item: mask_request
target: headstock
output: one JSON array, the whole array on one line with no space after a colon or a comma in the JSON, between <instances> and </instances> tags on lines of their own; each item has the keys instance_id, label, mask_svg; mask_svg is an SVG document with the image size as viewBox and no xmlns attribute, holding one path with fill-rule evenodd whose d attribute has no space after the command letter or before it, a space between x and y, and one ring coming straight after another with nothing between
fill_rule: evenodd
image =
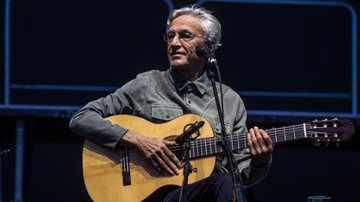
<instances>
[{"instance_id":1,"label":"headstock","mask_svg":"<svg viewBox=\"0 0 360 202\"><path fill-rule=\"evenodd\" d=\"M339 119L336 118L332 119L315 120L306 124L307 128L307 138L315 141L319 143L322 142L336 142L345 141L351 138L355 131L353 123L349 120L345 119Z\"/></svg>"}]
</instances>

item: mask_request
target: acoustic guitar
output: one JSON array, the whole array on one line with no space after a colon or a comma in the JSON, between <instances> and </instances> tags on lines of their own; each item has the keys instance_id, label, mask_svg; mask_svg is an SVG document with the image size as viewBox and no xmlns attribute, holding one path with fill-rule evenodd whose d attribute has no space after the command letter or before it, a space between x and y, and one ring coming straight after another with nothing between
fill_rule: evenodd
<instances>
[{"instance_id":1,"label":"acoustic guitar","mask_svg":"<svg viewBox=\"0 0 360 202\"><path fill-rule=\"evenodd\" d=\"M86 140L83 149L83 175L86 188L91 198L95 201L141 201L145 199L157 190L165 188L168 186L181 186L183 178L183 169L179 169L179 176L170 176L159 173L148 160L147 160L139 153L133 150L123 147L116 150L111 150ZM214 136L213 130L207 120L197 115L192 114L188 114L179 117L171 121L161 124L155 124L138 117L127 115L119 115L108 117L107 120L137 133L165 139L173 138L184 133L188 127L195 123L205 122L194 135L199 137L191 141L191 148L189 154L191 160L190 163L197 171L190 174L188 183L192 183L208 177L213 171L215 167L216 154L222 153L223 149L220 144L221 140L219 136ZM271 129L266 130L274 143L284 142L307 138L319 142L338 142L349 139L354 132L354 125L348 120L332 119L330 120L323 120ZM237 150L246 148L246 134L234 134L229 136L229 143L232 150ZM169 148L180 160L184 152L183 146L177 145Z\"/></svg>"}]
</instances>

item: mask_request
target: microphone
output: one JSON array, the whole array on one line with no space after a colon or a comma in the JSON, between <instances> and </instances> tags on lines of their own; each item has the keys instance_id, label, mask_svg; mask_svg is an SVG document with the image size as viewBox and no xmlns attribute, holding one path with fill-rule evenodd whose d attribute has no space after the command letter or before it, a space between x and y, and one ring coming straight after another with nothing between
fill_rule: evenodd
<instances>
[{"instance_id":1,"label":"microphone","mask_svg":"<svg viewBox=\"0 0 360 202\"><path fill-rule=\"evenodd\" d=\"M202 44L196 47L196 53L198 57L207 59L208 61L211 65L215 65L217 62L217 61L214 55L210 49L209 46L205 45L206 44Z\"/></svg>"},{"instance_id":2,"label":"microphone","mask_svg":"<svg viewBox=\"0 0 360 202\"><path fill-rule=\"evenodd\" d=\"M1 151L0 149L0 157L10 152L10 149L5 149Z\"/></svg>"},{"instance_id":3,"label":"microphone","mask_svg":"<svg viewBox=\"0 0 360 202\"><path fill-rule=\"evenodd\" d=\"M203 121L199 121L201 122L195 122L194 124L190 124L190 127L186 130L180 135L176 137L175 142L180 145L182 145L191 137L193 133L198 133L198 130L203 126L205 122ZM199 136L199 135L200 134L196 135ZM196 138L195 136L194 140Z\"/></svg>"},{"instance_id":4,"label":"microphone","mask_svg":"<svg viewBox=\"0 0 360 202\"><path fill-rule=\"evenodd\" d=\"M210 50L208 46L204 44L202 44L196 47L196 53L199 57L207 59L213 57L213 55Z\"/></svg>"}]
</instances>

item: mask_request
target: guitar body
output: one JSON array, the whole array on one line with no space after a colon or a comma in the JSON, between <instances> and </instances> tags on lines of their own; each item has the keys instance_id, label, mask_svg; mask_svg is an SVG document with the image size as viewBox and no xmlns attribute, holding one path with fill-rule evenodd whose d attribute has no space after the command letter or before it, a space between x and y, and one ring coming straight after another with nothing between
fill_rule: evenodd
<instances>
[{"instance_id":1,"label":"guitar body","mask_svg":"<svg viewBox=\"0 0 360 202\"><path fill-rule=\"evenodd\" d=\"M83 149L83 174L86 188L93 201L141 201L145 199L155 191L165 186L170 185L181 186L183 179L183 169L179 169L179 176L170 176L159 173L148 160L145 159L141 154L131 150L128 151L130 170L130 178L131 182L128 186L124 184L122 171L120 150L111 150L86 140ZM211 126L205 119L197 115L191 114L187 114L166 123L160 124L154 124L144 119L128 115L119 115L106 118L111 122L122 126L130 130L146 136L156 137L166 139L172 136L182 134L185 126L190 123L198 121L205 121L205 125L199 129L200 135L198 138L213 137L213 132ZM194 172L189 175L189 184L198 181L207 177L213 172L216 158L213 156L189 161L194 168L197 168L197 172Z\"/></svg>"},{"instance_id":2,"label":"guitar body","mask_svg":"<svg viewBox=\"0 0 360 202\"><path fill-rule=\"evenodd\" d=\"M89 194L94 201L142 201L148 198L155 191L165 189L170 186L181 186L183 179L183 169L180 169L178 176L169 176L158 172L148 160L144 158L141 154L126 148L121 148L117 150L112 150L93 143L89 141L85 141L83 152L83 174L86 187ZM191 114L186 114L166 123L160 124L155 124L138 117L127 115L122 115L112 116L106 119L115 124L120 125L130 130L146 136L156 137L164 139L175 139L177 135L182 134L189 124L201 123L203 120L204 124L198 131L200 136L191 142L191 148L189 154L193 168L197 168L197 172L194 172L189 175L188 183L193 183L210 176L214 169L216 159L215 155L222 153L222 148L219 142L221 141L219 137L213 137L213 132L209 123L203 118L197 115ZM344 140L348 140L354 132L354 125L348 120L334 119L316 120L312 122L266 130L273 143L278 143L297 140L306 138L318 142L334 142L338 143ZM231 150L237 150L246 148L246 134L232 134L229 140L229 145ZM183 151L179 145L168 148L178 157L182 157Z\"/></svg>"}]
</instances>

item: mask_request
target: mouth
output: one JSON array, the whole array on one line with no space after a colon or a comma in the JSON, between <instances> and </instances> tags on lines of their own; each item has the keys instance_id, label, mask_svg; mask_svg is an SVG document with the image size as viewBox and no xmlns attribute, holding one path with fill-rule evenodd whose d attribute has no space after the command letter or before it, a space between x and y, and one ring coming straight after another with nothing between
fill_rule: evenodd
<instances>
[{"instance_id":1,"label":"mouth","mask_svg":"<svg viewBox=\"0 0 360 202\"><path fill-rule=\"evenodd\" d=\"M176 56L187 55L185 53L181 52L172 52L171 51L170 56Z\"/></svg>"}]
</instances>

